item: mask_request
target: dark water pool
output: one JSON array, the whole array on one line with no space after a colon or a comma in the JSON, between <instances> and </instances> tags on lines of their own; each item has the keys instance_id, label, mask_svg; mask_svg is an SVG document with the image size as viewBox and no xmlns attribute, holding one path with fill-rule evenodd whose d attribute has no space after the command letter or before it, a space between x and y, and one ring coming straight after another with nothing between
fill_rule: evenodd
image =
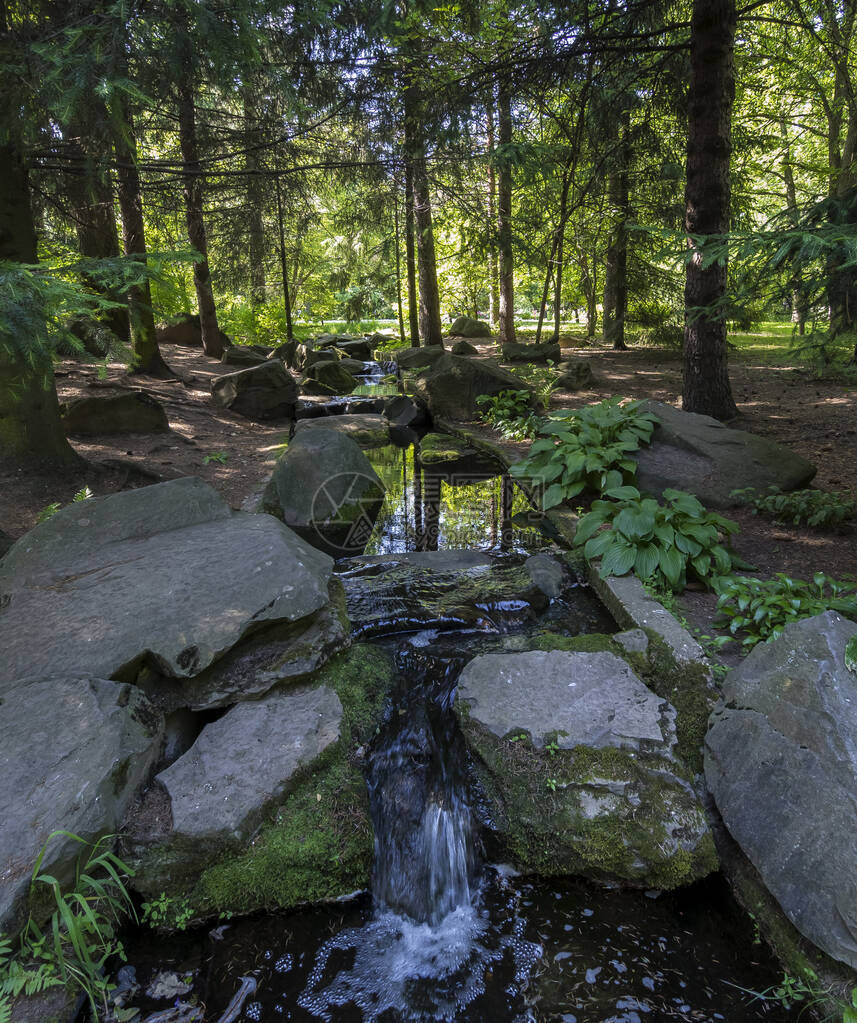
<instances>
[{"instance_id":1,"label":"dark water pool","mask_svg":"<svg viewBox=\"0 0 857 1023\"><path fill-rule=\"evenodd\" d=\"M407 1023L432 1020L458 1020L474 1023L650 1023L664 1021L784 1023L798 1018L798 1013L749 994L775 984L781 976L765 947L755 943L751 923L740 915L719 877L675 893L651 897L639 892L605 891L582 883L507 879L490 870L474 907L458 910L435 927L409 922L390 913L373 914L369 898L237 923L222 930L169 944L159 940L132 953L141 980L154 970L193 971L194 992L205 1007L205 1020L218 1021L246 975L254 976L258 987L237 1018L242 1023L328 1020L332 1023Z\"/></svg>"},{"instance_id":2,"label":"dark water pool","mask_svg":"<svg viewBox=\"0 0 857 1023\"><path fill-rule=\"evenodd\" d=\"M499 465L484 455L466 459L451 467L421 465L418 445L403 448L390 446L365 452L388 491L367 549L366 554L400 553L420 550L465 549L488 551L536 551L550 545L539 525L539 519L526 496L508 476L503 474Z\"/></svg>"}]
</instances>

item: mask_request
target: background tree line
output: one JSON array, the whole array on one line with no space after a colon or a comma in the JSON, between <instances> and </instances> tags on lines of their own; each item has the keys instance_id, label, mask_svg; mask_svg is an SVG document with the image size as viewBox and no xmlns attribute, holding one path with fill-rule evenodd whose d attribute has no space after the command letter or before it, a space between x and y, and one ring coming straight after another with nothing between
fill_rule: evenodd
<instances>
[{"instance_id":1,"label":"background tree line","mask_svg":"<svg viewBox=\"0 0 857 1023\"><path fill-rule=\"evenodd\" d=\"M438 343L448 315L485 315L507 341L526 318L539 340L559 336L570 319L586 337L621 348L642 334L654 343L684 344L685 407L727 418L734 410L726 369L726 326L781 312L827 350L857 328L857 55L854 0L765 0L736 7L735 0L588 0L428 4L419 0L273 3L269 0L0 0L0 85L6 101L0 127L0 260L0 465L73 458L58 426L51 360L58 347L80 351L81 317L95 317L130 354L131 373L169 374L157 346L154 321L188 310L199 312L205 352L219 356L225 330L240 341L292 336L295 320L399 318L402 343Z\"/></svg>"}]
</instances>

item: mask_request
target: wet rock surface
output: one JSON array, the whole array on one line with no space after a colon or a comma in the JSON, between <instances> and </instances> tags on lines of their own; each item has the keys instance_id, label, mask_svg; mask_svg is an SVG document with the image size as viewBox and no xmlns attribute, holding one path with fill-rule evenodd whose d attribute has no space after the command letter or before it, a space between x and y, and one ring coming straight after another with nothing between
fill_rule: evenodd
<instances>
[{"instance_id":1,"label":"wet rock surface","mask_svg":"<svg viewBox=\"0 0 857 1023\"><path fill-rule=\"evenodd\" d=\"M180 678L196 675L237 643L249 631L267 623L298 621L327 605L331 561L270 516L233 512L213 489L198 479L187 478L71 504L25 535L0 562L0 647L5 651L0 695L24 677L85 673L109 679L146 663L162 674Z\"/></svg>"},{"instance_id":2,"label":"wet rock surface","mask_svg":"<svg viewBox=\"0 0 857 1023\"><path fill-rule=\"evenodd\" d=\"M68 674L59 677L29 680L5 692L0 703L0 929L10 933L23 922L32 871L40 850L53 832L62 829L90 843L117 830L124 813L158 756L163 732L163 718L136 688L96 678ZM63 885L73 881L76 861L87 847L65 835L56 835L49 841L40 872L56 876Z\"/></svg>"},{"instance_id":3,"label":"wet rock surface","mask_svg":"<svg viewBox=\"0 0 857 1023\"><path fill-rule=\"evenodd\" d=\"M831 957L857 968L857 752L857 675L845 667L844 646L857 632L857 625L831 611L813 618L790 624L776 641L757 645L724 682L722 701L712 715L705 743L705 777L726 826L796 929Z\"/></svg>"}]
</instances>

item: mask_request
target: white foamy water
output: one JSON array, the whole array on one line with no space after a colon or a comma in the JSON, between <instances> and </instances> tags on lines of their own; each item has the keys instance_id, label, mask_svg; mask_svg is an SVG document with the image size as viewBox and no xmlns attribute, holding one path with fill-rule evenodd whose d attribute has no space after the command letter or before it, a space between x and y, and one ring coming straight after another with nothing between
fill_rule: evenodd
<instances>
[{"instance_id":1,"label":"white foamy water","mask_svg":"<svg viewBox=\"0 0 857 1023\"><path fill-rule=\"evenodd\" d=\"M458 1019L467 1006L485 992L485 978L488 968L508 955L513 959L515 980L523 982L542 953L540 947L522 939L523 921L516 921L509 934L499 934L490 926L487 918L470 905L456 907L437 924L417 923L389 911L377 913L366 926L341 932L321 946L304 992L298 999L300 1006L322 1021L332 1021L335 1010L351 1004L359 1010L365 1023L374 1023L390 1012L397 1019L412 1021L451 1021ZM353 964L329 977L339 955L350 957L353 952Z\"/></svg>"}]
</instances>

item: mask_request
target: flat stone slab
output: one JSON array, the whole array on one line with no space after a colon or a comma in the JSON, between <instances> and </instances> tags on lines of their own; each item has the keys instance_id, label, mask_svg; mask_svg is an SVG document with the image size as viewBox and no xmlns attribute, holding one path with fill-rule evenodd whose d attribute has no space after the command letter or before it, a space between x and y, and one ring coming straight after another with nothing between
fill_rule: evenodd
<instances>
[{"instance_id":1,"label":"flat stone slab","mask_svg":"<svg viewBox=\"0 0 857 1023\"><path fill-rule=\"evenodd\" d=\"M773 485L786 492L806 486L816 474L816 467L803 457L779 444L748 432L727 427L711 417L684 412L664 403L647 401L643 407L657 416L658 422L653 432L651 445L642 448L633 455L637 463L637 488L657 496L667 487L692 492L708 507L726 508L742 504L741 500L731 496L732 491L749 487L762 491Z\"/></svg>"},{"instance_id":2,"label":"flat stone slab","mask_svg":"<svg viewBox=\"0 0 857 1023\"><path fill-rule=\"evenodd\" d=\"M52 833L62 828L91 844L103 835L115 832L137 788L144 782L159 752L163 730L163 718L135 687L97 678L70 676L28 681L4 692L0 705L0 930L11 932L24 919L32 869L41 849ZM40 870L67 883L73 879L75 863L86 847L63 835L56 835L49 843ZM9 679L0 666L0 681Z\"/></svg>"},{"instance_id":3,"label":"flat stone slab","mask_svg":"<svg viewBox=\"0 0 857 1023\"><path fill-rule=\"evenodd\" d=\"M297 621L327 605L332 562L271 516L233 512L213 488L195 478L186 478L69 505L22 537L0 562L0 645L4 660L0 695L20 678L81 672L109 679L144 662L166 676L188 677L199 673L240 640L247 631L267 622Z\"/></svg>"},{"instance_id":4,"label":"flat stone slab","mask_svg":"<svg viewBox=\"0 0 857 1023\"><path fill-rule=\"evenodd\" d=\"M547 736L557 733L556 744L563 750L585 745L595 748L611 747L635 750L655 744L668 752L675 744L675 710L643 684L624 660L608 652L531 651L512 654L485 654L471 660L460 675L456 700L466 705L470 716L500 738L516 731L526 731L537 748L544 746Z\"/></svg>"},{"instance_id":5,"label":"flat stone slab","mask_svg":"<svg viewBox=\"0 0 857 1023\"><path fill-rule=\"evenodd\" d=\"M724 682L722 701L712 714L705 744L705 777L725 824L795 928L832 958L857 968L857 675L845 667L844 647L857 632L857 625L833 612L827 613L788 625L776 641L758 644Z\"/></svg>"},{"instance_id":6,"label":"flat stone slab","mask_svg":"<svg viewBox=\"0 0 857 1023\"><path fill-rule=\"evenodd\" d=\"M297 769L310 763L339 738L342 707L336 692L325 686L314 688L298 688L272 694L261 700L238 704L223 717L205 727L191 749L156 777L169 794L172 811L173 837L193 843L230 842L246 840L260 823L266 807L283 795Z\"/></svg>"}]
</instances>

